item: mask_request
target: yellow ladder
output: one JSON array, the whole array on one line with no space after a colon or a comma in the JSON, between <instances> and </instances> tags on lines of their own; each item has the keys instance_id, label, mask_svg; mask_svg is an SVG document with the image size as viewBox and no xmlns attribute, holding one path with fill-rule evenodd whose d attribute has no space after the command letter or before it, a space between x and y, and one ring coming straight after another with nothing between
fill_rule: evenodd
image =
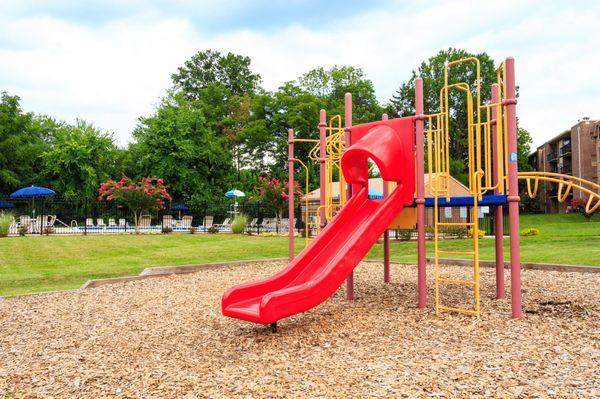
<instances>
[{"instance_id":1,"label":"yellow ladder","mask_svg":"<svg viewBox=\"0 0 600 399\"><path fill-rule=\"evenodd\" d=\"M478 203L477 195L474 195L470 218L469 222L439 222L439 198L434 191L434 272L435 294L435 302L436 314L439 316L442 311L455 312L474 315L480 318L479 274L479 268ZM464 279L456 279L445 277L440 277L440 255L451 255L449 254L462 255L471 255L473 260L473 276L472 280ZM440 249L440 227L464 227L473 234L471 234L473 243L471 251L446 250ZM440 296L440 286L444 284L449 285L460 285L473 287L474 303L474 308L470 309L442 305Z\"/></svg>"}]
</instances>

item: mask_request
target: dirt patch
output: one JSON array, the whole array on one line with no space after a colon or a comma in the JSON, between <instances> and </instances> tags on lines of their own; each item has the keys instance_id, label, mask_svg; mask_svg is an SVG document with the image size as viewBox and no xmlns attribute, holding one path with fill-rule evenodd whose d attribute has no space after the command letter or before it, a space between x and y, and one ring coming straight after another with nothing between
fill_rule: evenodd
<instances>
[{"instance_id":1,"label":"dirt patch","mask_svg":"<svg viewBox=\"0 0 600 399\"><path fill-rule=\"evenodd\" d=\"M281 321L278 334L271 334L266 327L223 317L220 313L220 296L231 285L269 275L282 267L282 263L261 263L116 284L77 292L16 298L0 302L0 397L104 397L185 398L375 397L598 397L600 353L600 308L599 274L562 273L526 270L523 274L525 320L510 320L510 299L494 301L494 269L482 269L482 319L450 314L438 318L431 307L423 312L416 309L416 267L398 265L392 267L392 283L384 285L382 265L365 263L355 271L356 301L345 302L343 287L331 299L311 311ZM460 304L469 293L451 289L444 298L446 304ZM449 267L448 272L464 273L464 268Z\"/></svg>"}]
</instances>

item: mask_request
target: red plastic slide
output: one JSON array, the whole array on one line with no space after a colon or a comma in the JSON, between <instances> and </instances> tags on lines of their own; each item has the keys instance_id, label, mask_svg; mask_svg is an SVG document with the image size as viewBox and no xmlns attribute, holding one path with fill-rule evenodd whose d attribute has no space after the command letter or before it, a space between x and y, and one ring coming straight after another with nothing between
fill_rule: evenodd
<instances>
[{"instance_id":1,"label":"red plastic slide","mask_svg":"<svg viewBox=\"0 0 600 399\"><path fill-rule=\"evenodd\" d=\"M347 181L352 184L354 195L311 244L284 269L275 275L264 280L233 287L224 294L222 300L222 311L224 315L259 323L268 324L307 310L321 303L331 296L367 253L405 205L412 202L414 190L414 140L413 117L354 126L351 131L354 144L347 149L342 158L342 169ZM368 200L368 159L376 163L384 180L397 182L398 186L383 200Z\"/></svg>"}]
</instances>

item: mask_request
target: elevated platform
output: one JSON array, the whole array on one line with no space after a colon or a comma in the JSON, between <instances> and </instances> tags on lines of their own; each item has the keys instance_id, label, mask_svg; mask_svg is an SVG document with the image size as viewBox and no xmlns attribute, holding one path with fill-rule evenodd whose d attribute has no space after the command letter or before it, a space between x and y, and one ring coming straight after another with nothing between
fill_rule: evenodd
<instances>
[{"instance_id":1,"label":"elevated platform","mask_svg":"<svg viewBox=\"0 0 600 399\"><path fill-rule=\"evenodd\" d=\"M473 196L460 196L456 197L452 197L448 200L444 197L438 197L438 206L443 207L466 206L473 206L474 204ZM478 206L486 206L503 205L507 204L507 195L484 195L480 201L478 201ZM425 207L434 207L434 197L426 197ZM412 207L416 206L415 202L413 202Z\"/></svg>"}]
</instances>

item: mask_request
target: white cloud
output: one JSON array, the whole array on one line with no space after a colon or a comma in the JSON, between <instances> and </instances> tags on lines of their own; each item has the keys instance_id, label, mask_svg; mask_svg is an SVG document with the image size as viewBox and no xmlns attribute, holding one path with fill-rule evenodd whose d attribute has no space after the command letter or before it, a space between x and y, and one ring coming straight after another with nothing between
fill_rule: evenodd
<instances>
[{"instance_id":1,"label":"white cloud","mask_svg":"<svg viewBox=\"0 0 600 399\"><path fill-rule=\"evenodd\" d=\"M48 17L16 17L0 21L0 80L2 89L21 96L24 109L47 114L71 121L80 116L114 133L121 143L127 142L138 117L149 114L170 83L170 74L196 51L207 48L238 52L252 57L255 70L262 74L266 89L273 89L318 65L350 64L362 67L375 84L379 100L386 101L420 61L446 47L462 47L470 51L486 51L499 62L507 55L515 56L521 96L518 111L521 125L532 131L536 145L567 128L583 116L600 118L600 74L596 73L600 60L600 55L594 42L600 35L600 9L597 5L549 6L542 2L442 2L428 8L411 7L376 9L351 18L335 19L318 29L310 29L300 23L285 27L262 30L240 30L217 34L205 31L186 17L163 17L155 10L97 26L87 26Z\"/></svg>"}]
</instances>

